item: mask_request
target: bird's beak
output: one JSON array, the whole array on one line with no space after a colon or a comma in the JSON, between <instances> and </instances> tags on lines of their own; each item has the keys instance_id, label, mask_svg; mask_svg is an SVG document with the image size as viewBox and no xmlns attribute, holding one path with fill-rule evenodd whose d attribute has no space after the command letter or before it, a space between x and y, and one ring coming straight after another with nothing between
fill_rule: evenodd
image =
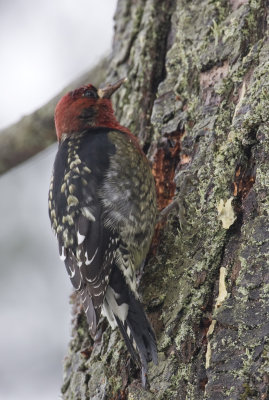
<instances>
[{"instance_id":1,"label":"bird's beak","mask_svg":"<svg viewBox=\"0 0 269 400\"><path fill-rule=\"evenodd\" d=\"M127 78L125 78L118 80L116 83L112 84L108 84L106 87L98 89L97 93L98 93L99 98L110 98L113 93L125 82L127 81Z\"/></svg>"}]
</instances>

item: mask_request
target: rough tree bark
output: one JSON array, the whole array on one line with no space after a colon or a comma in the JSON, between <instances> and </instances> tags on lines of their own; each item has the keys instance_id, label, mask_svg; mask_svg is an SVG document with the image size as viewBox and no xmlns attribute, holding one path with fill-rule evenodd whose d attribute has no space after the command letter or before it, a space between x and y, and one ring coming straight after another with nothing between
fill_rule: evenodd
<instances>
[{"instance_id":1,"label":"rough tree bark","mask_svg":"<svg viewBox=\"0 0 269 400\"><path fill-rule=\"evenodd\" d=\"M140 287L142 298L158 336L159 364L149 369L150 392L141 388L139 373L132 363L118 332L112 332L104 320L102 342L94 346L88 334L84 315L74 298L73 335L66 360L63 393L64 399L215 399L267 399L269 376L269 319L268 315L269 279L268 259L269 243L268 198L269 172L269 94L268 90L269 52L267 17L269 6L266 1L158 0L120 0L116 12L116 27L112 59L107 78L108 82L127 75L129 79L125 87L118 92L114 105L121 123L130 127L138 136L153 165L158 191L160 208L166 206L175 193L179 203L179 211L172 212L165 226L160 228L147 263Z\"/></svg>"},{"instance_id":2,"label":"rough tree bark","mask_svg":"<svg viewBox=\"0 0 269 400\"><path fill-rule=\"evenodd\" d=\"M168 204L175 194L179 207L171 212L165 225L158 227L140 286L141 296L158 337L159 365L149 367L150 391L141 388L139 372L131 361L118 331L111 331L106 322L102 322L103 334L101 342L94 345L89 335L84 315L75 294L73 298L73 330L68 354L65 360L62 392L64 400L109 399L149 400L154 399L242 399L268 399L269 369L269 271L268 267L269 237L268 205L269 201L269 85L269 35L267 23L269 4L264 0L119 0L115 18L116 28L112 55L106 81L112 81L128 75L129 81L118 93L114 100L118 118L138 136L145 151L151 160L156 180L160 209Z\"/></svg>"},{"instance_id":3,"label":"rough tree bark","mask_svg":"<svg viewBox=\"0 0 269 400\"><path fill-rule=\"evenodd\" d=\"M130 127L138 136L152 163L157 185L160 209L166 206L175 194L180 207L170 215L166 224L158 229L140 286L142 297L158 337L159 365L149 369L150 392L141 388L138 371L131 362L118 332L113 331L103 322L104 333L100 344L94 344L89 337L83 313L74 298L73 334L65 364L64 384L62 389L64 399L259 399L268 399L269 365L269 319L268 315L269 279L268 261L269 241L268 201L269 169L269 89L268 84L269 62L269 43L267 22L268 2L260 0L218 0L167 0L120 0L116 12L116 27L112 58L107 81L128 75L129 81L118 93L114 104L121 123Z\"/></svg>"}]
</instances>

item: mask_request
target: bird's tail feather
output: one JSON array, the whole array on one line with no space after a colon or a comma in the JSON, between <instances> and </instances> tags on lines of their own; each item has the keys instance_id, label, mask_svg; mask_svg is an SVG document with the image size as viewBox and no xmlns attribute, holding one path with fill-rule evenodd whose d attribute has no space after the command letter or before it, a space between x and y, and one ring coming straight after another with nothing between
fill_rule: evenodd
<instances>
[{"instance_id":1,"label":"bird's tail feather","mask_svg":"<svg viewBox=\"0 0 269 400\"><path fill-rule=\"evenodd\" d=\"M151 360L157 365L157 348L155 334L146 315L142 305L127 283L121 270L115 265L112 270L108 287L106 293L103 306L103 312L107 317L113 329L118 325L127 347L134 361L141 367L142 373L142 381L144 388L146 385L146 374L148 369L147 365Z\"/></svg>"},{"instance_id":2,"label":"bird's tail feather","mask_svg":"<svg viewBox=\"0 0 269 400\"><path fill-rule=\"evenodd\" d=\"M132 292L129 292L128 313L125 321L123 322L116 316L116 320L125 342L130 353L135 362L141 366L142 379L142 383L145 388L146 385L146 376L148 368L147 366L148 362L152 361L156 364L158 363L156 339L154 332L147 318L140 301L136 298Z\"/></svg>"}]
</instances>

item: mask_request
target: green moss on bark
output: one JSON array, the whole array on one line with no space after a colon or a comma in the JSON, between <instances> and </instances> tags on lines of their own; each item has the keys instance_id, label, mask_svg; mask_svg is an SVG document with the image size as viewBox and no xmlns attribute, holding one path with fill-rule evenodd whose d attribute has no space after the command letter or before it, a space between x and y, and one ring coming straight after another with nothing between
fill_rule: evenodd
<instances>
[{"instance_id":1,"label":"green moss on bark","mask_svg":"<svg viewBox=\"0 0 269 400\"><path fill-rule=\"evenodd\" d=\"M169 148L173 149L175 137L180 138L180 161L175 171L176 197L184 208L184 217L174 209L161 233L157 253L149 258L141 283L142 297L158 336L159 364L150 366L149 373L150 391L144 391L140 384L139 372L129 361L125 348L117 333L106 330L98 348L90 351L86 362L78 355L88 334L83 330L74 332L75 345L65 368L71 371L65 382L64 399L71 399L78 381L83 392L85 383L77 372L86 367L88 377L86 394L90 398L103 398L94 390L96 379L104 383L105 399L137 399L180 400L266 398L268 387L268 306L269 286L268 265L269 139L268 118L269 114L268 77L268 32L266 22L268 7L264 1L236 2L202 0L169 2L166 10L163 2L145 1L135 2L119 2L114 52L108 80L127 75L130 81L115 99L118 117L137 134L143 144L150 144L149 153L152 161L157 149L164 149L169 136ZM231 206L236 218L230 226L223 227L218 215L218 204L225 203L232 198ZM219 294L221 278L226 290L222 299ZM226 276L224 280L219 272L224 268ZM126 39L122 50L119 44ZM96 375L89 375L97 367Z\"/></svg>"}]
</instances>

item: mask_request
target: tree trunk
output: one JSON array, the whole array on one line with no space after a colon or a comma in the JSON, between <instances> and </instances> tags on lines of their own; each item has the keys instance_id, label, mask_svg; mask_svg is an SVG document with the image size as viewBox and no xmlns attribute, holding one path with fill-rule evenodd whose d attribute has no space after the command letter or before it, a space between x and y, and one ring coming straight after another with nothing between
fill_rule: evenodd
<instances>
[{"instance_id":1,"label":"tree trunk","mask_svg":"<svg viewBox=\"0 0 269 400\"><path fill-rule=\"evenodd\" d=\"M74 296L73 335L65 365L63 399L215 399L267 399L269 376L269 306L268 237L269 133L268 121L269 115L269 46L267 24L268 2L260 0L203 1L119 0L116 15L116 26L112 60L106 81L112 81L128 75L128 82L117 94L115 106L119 120L137 134L152 163L157 186L160 208L167 206L175 194L179 206L172 210L165 225L158 228L140 285L141 296L158 337L159 365L149 367L150 391L141 389L139 372L131 361L118 331L113 331L103 322L102 342L93 344L89 336L84 316Z\"/></svg>"},{"instance_id":2,"label":"tree trunk","mask_svg":"<svg viewBox=\"0 0 269 400\"><path fill-rule=\"evenodd\" d=\"M76 295L73 296L73 333L64 367L63 399L68 400L127 399L131 400L204 399L216 400L235 399L269 399L269 369L269 271L268 267L269 235L268 207L269 199L269 85L269 41L267 24L268 2L264 0L136 0L119 0L116 12L116 28L112 55L106 82L127 76L129 81L115 96L114 103L117 115L122 125L128 126L139 138L144 149L151 161L156 181L160 209L168 205L175 195L178 204L169 214L165 223L159 224L140 284L141 297L158 337L159 364L150 366L149 373L150 390L142 390L139 371L132 362L118 331L111 331L104 319L101 325L103 332L100 342L94 344L89 335L87 324Z\"/></svg>"}]
</instances>

